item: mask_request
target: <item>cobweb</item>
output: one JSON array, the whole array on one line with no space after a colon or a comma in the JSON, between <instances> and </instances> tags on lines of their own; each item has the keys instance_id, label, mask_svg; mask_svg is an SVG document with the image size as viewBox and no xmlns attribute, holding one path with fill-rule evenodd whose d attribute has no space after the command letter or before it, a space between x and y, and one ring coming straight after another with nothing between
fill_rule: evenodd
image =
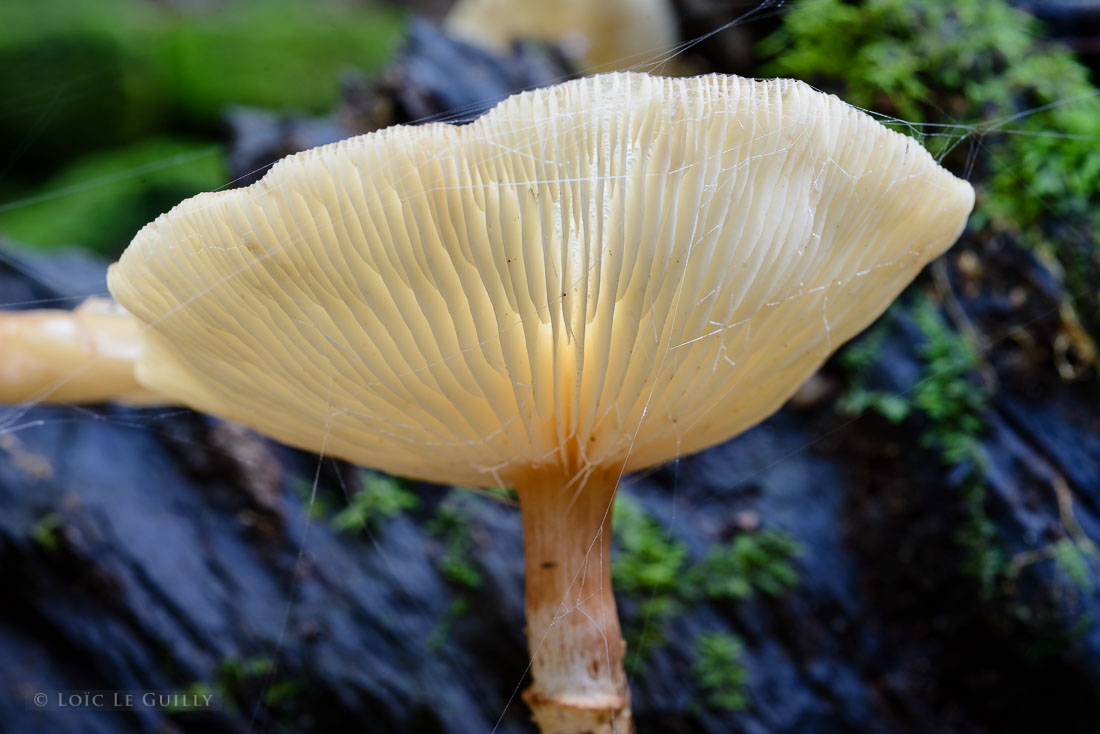
<instances>
[{"instance_id":1,"label":"cobweb","mask_svg":"<svg viewBox=\"0 0 1100 734\"><path fill-rule=\"evenodd\" d=\"M990 135L1044 135L1042 131L1021 129L1018 125L1026 118L1053 107L1078 104L1086 98L1072 97L996 119L973 120L944 123L918 123L864 110L886 125L904 132L925 144L935 140L936 159L942 161L960 149L966 149L965 164L955 174L970 179ZM153 409L105 415L75 405L69 407L67 418L37 418L32 412L49 394L43 394L25 404L0 409L0 438L13 437L54 421L107 421L137 430L157 432L161 422L182 413L178 408ZM773 16L781 12L783 3L768 0L747 8L741 16L704 34L667 49L655 49L643 58L629 60L631 70L660 74L696 46L735 27ZM108 179L98 179L30 198L0 203L0 211L12 210L51 198L62 199L73 192L106 184ZM107 296L106 287L76 296L51 299L0 303L0 308L8 309L34 307L51 308L66 307L88 296ZM491 731L496 732L517 701L526 673L518 670L511 697L499 703L499 716ZM185 159L175 156L110 176L110 180L140 175L146 171L181 164ZM481 104L471 104L468 108L452 110L446 114L422 119L416 122L466 122ZM323 440L311 484L310 507L315 503L324 461L328 461ZM300 568L291 573L288 607L282 612L284 636L292 614ZM1015 325L1003 334L990 336L979 348L989 350L1026 325ZM382 544L368 526L363 527L381 561L393 567ZM562 598L558 618L576 613L583 599ZM749 476L746 480L810 448L815 442L825 439L823 435ZM642 417L658 408L654 385L643 398ZM308 523L297 554L299 568L309 554L310 532ZM713 321L714 334L723 334L738 325ZM600 553L601 536L590 538L588 553ZM344 338L339 334L324 334L325 338L338 344ZM253 724L258 722L262 697L251 717ZM673 462L674 477L679 477L679 454ZM633 448L628 448L621 467L624 471ZM469 676L457 660L451 668ZM342 409L335 403L329 407L333 416ZM281 641L270 657L278 661ZM578 589L583 581L581 568L577 570ZM678 519L674 516L665 519L674 528ZM542 640L535 640L533 645L536 655ZM268 675L268 684L274 681L275 670ZM197 302L204 294L200 291L192 299ZM673 508L678 479L674 479ZM228 181L223 188L231 187L238 181ZM670 358L670 349L660 359ZM300 227L292 236L303 234ZM839 345L829 344L829 351ZM610 503L604 513L611 513ZM450 655L445 647L442 654Z\"/></svg>"}]
</instances>

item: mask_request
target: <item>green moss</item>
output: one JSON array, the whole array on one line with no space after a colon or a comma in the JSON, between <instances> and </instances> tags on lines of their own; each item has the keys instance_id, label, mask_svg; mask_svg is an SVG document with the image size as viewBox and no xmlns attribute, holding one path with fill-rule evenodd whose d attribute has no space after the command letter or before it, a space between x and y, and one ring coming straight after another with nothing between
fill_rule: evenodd
<instances>
[{"instance_id":1,"label":"green moss","mask_svg":"<svg viewBox=\"0 0 1100 734\"><path fill-rule=\"evenodd\" d=\"M425 644L428 650L434 652L442 648L450 634L455 622L465 616L470 611L470 601L463 595L451 602L429 636Z\"/></svg>"},{"instance_id":2,"label":"green moss","mask_svg":"<svg viewBox=\"0 0 1100 734\"><path fill-rule=\"evenodd\" d=\"M183 693L187 695L187 699L175 699L162 709L168 714L185 714L189 712L205 710L204 706L194 705L190 703L199 700L207 700L220 706L227 705L224 697L218 686L205 682L199 681L190 684L184 688ZM235 710L235 706L230 706L231 710Z\"/></svg>"},{"instance_id":3,"label":"green moss","mask_svg":"<svg viewBox=\"0 0 1100 734\"><path fill-rule=\"evenodd\" d=\"M270 707L277 707L286 703L306 690L306 684L300 680L276 680L269 684L264 691L262 699L265 706Z\"/></svg>"},{"instance_id":4,"label":"green moss","mask_svg":"<svg viewBox=\"0 0 1100 734\"><path fill-rule=\"evenodd\" d=\"M300 476L291 476L288 482L290 491L304 503L307 515L312 519L322 520L335 514L335 509L324 492L314 492L314 484L312 480L308 480Z\"/></svg>"},{"instance_id":5,"label":"green moss","mask_svg":"<svg viewBox=\"0 0 1100 734\"><path fill-rule=\"evenodd\" d=\"M721 632L708 632L700 635L695 642L694 655L695 659L690 668L692 678L696 686L704 692L704 704L711 708L732 711L741 711L748 708L749 701L745 688L747 671L743 663L744 646L740 638L733 634Z\"/></svg>"},{"instance_id":6,"label":"green moss","mask_svg":"<svg viewBox=\"0 0 1100 734\"><path fill-rule=\"evenodd\" d=\"M665 595L678 593L688 558L687 548L673 538L662 528L630 497L620 493L615 502L613 512L613 533L618 546L612 566L612 577L616 590L629 594Z\"/></svg>"},{"instance_id":7,"label":"green moss","mask_svg":"<svg viewBox=\"0 0 1100 734\"><path fill-rule=\"evenodd\" d=\"M944 467L962 469L960 490L964 517L955 537L965 552L962 569L977 579L983 597L990 599L995 596L1001 581L1009 571L1007 555L1000 544L995 527L987 512L988 492L985 476L988 460L981 442L990 396L977 375L978 355L972 344L947 324L930 300L920 299L911 313L925 341L918 351L923 363L921 377L910 393L914 410L924 421L921 427L921 445L937 453Z\"/></svg>"},{"instance_id":8,"label":"green moss","mask_svg":"<svg viewBox=\"0 0 1100 734\"><path fill-rule=\"evenodd\" d=\"M479 589L482 583L481 573L472 559L474 547L474 543L470 530L470 523L466 514L457 504L445 501L438 506L435 516L424 526L425 531L443 541L443 555L436 557L436 567L446 580L468 590Z\"/></svg>"},{"instance_id":9,"label":"green moss","mask_svg":"<svg viewBox=\"0 0 1100 734\"><path fill-rule=\"evenodd\" d=\"M31 536L40 547L49 552L55 552L59 546L59 542L57 533L62 524L62 516L58 513L52 512L44 515L36 522L31 531Z\"/></svg>"},{"instance_id":10,"label":"green moss","mask_svg":"<svg viewBox=\"0 0 1100 734\"><path fill-rule=\"evenodd\" d=\"M224 706L230 713L239 713L241 709L240 703L248 701L251 696L259 696L265 705L273 708L285 704L308 688L304 680L296 679L270 679L276 668L275 661L268 656L253 656L242 658L226 658L216 666L211 681L196 681L186 687L184 692L197 696L208 696L219 706ZM201 709L185 704L173 704L166 709L167 713L182 714Z\"/></svg>"},{"instance_id":11,"label":"green moss","mask_svg":"<svg viewBox=\"0 0 1100 734\"><path fill-rule=\"evenodd\" d=\"M1011 570L1007 553L1001 546L996 529L987 511L988 489L982 476L975 471L970 471L964 479L960 491L963 511L962 520L954 538L965 551L961 570L976 579L981 596L984 600L992 600L1001 596L1002 583Z\"/></svg>"},{"instance_id":12,"label":"green moss","mask_svg":"<svg viewBox=\"0 0 1100 734\"><path fill-rule=\"evenodd\" d=\"M612 578L616 593L632 597L637 605L637 615L624 623L624 636L627 642L626 668L634 672L653 651L667 644L665 628L680 612L682 599L690 593L685 581L688 558L687 548L664 530L629 496L618 492L613 509L613 534L617 547L612 556Z\"/></svg>"},{"instance_id":13,"label":"green moss","mask_svg":"<svg viewBox=\"0 0 1100 734\"><path fill-rule=\"evenodd\" d=\"M456 594L424 644L430 652L442 647L456 622L468 613L471 607L471 595L483 585L482 573L474 559L475 545L466 508L466 494L470 490L454 489L448 497L438 506L435 514L424 527L425 531L442 541L442 554L435 554L435 566L445 580L455 587Z\"/></svg>"},{"instance_id":14,"label":"green moss","mask_svg":"<svg viewBox=\"0 0 1100 734\"><path fill-rule=\"evenodd\" d=\"M758 47L768 58L765 75L794 76L834 91L856 105L903 119L886 123L905 133L915 135L932 151L966 173L976 170L980 195L972 224L1009 232L1054 253L1065 271L1065 285L1080 316L1095 339L1100 335L1100 252L1088 232L1100 228L1100 145L1100 96L1089 80L1087 71L1066 48L1044 41L1034 17L999 0L959 2L952 0L806 0L791 6L780 29Z\"/></svg>"},{"instance_id":15,"label":"green moss","mask_svg":"<svg viewBox=\"0 0 1100 734\"><path fill-rule=\"evenodd\" d=\"M470 490L509 504L518 504L518 495L514 489L505 487L494 487L489 489L479 490Z\"/></svg>"},{"instance_id":16,"label":"green moss","mask_svg":"<svg viewBox=\"0 0 1100 734\"><path fill-rule=\"evenodd\" d=\"M777 596L799 585L799 576L791 561L801 550L799 544L786 534L775 530L759 530L739 533L730 543L717 545L711 549L699 568L698 581L708 597L717 598L747 599L756 589L771 596Z\"/></svg>"},{"instance_id":17,"label":"green moss","mask_svg":"<svg viewBox=\"0 0 1100 734\"><path fill-rule=\"evenodd\" d=\"M903 422L910 415L911 405L906 396L868 388L866 384L870 372L876 362L881 348L894 317L895 309L891 308L876 324L873 328L843 349L837 358L847 374L849 385L848 390L838 399L837 408L840 412L850 416L858 416L870 411L878 414L895 424Z\"/></svg>"},{"instance_id":18,"label":"green moss","mask_svg":"<svg viewBox=\"0 0 1100 734\"><path fill-rule=\"evenodd\" d=\"M1093 576L1093 563L1096 559L1096 553L1095 548L1082 549L1072 538L1062 538L1051 545L1051 555L1056 566L1060 572L1066 576L1077 589L1084 593L1091 592L1095 586Z\"/></svg>"},{"instance_id":19,"label":"green moss","mask_svg":"<svg viewBox=\"0 0 1100 734\"><path fill-rule=\"evenodd\" d=\"M138 51L150 4L130 1L64 2L48 1L31 3L0 3L0 95L6 102L0 117L0 136L9 152L5 157L5 181L15 174L30 180L39 180L43 171L51 171L86 151L119 146L139 135L147 135L168 116L165 101L149 65L141 62ZM125 37L133 38L128 48Z\"/></svg>"},{"instance_id":20,"label":"green moss","mask_svg":"<svg viewBox=\"0 0 1100 734\"><path fill-rule=\"evenodd\" d=\"M837 0L806 0L790 8L779 31L759 45L759 50L770 59L764 70L770 75L793 76L827 86L842 86L845 99L858 106L901 117L914 124L944 118L944 109L938 104L949 95L962 95L954 104L967 106L963 113L997 95L1005 105L1012 100L1012 90L989 81L1001 77L1007 65L1037 51L1031 16L997 0L985 2L959 2L944 0L865 0L856 3Z\"/></svg>"},{"instance_id":21,"label":"green moss","mask_svg":"<svg viewBox=\"0 0 1100 734\"><path fill-rule=\"evenodd\" d=\"M976 578L983 598L992 599L1010 570L1007 554L1000 544L995 527L987 512L988 489L985 482L987 457L980 441L985 428L990 395L978 376L979 357L972 344L957 332L943 319L935 305L926 298L919 298L909 311L924 340L917 348L922 370L912 387L900 393L873 390L866 385L870 371L893 318L894 311L860 341L845 350L840 359L849 379L849 391L838 400L837 409L851 416L872 410L895 424L912 419L922 447L934 454L945 468L959 471L959 494L962 518L955 537L964 552L962 570Z\"/></svg>"},{"instance_id":22,"label":"green moss","mask_svg":"<svg viewBox=\"0 0 1100 734\"><path fill-rule=\"evenodd\" d=\"M0 7L0 53L19 65L0 72L0 84L10 84L17 115L31 125L54 103L94 103L100 110L157 109L206 123L214 122L228 103L324 112L338 100L340 71L348 67L370 72L382 65L401 39L404 15L390 8L352 3L297 0L245 0L178 12L137 0L98 0L92 4L75 0L44 0L34 3L7 3ZM20 80L18 71L30 72Z\"/></svg>"},{"instance_id":23,"label":"green moss","mask_svg":"<svg viewBox=\"0 0 1100 734\"><path fill-rule=\"evenodd\" d=\"M255 656L244 658L228 658L219 663L217 675L230 688L238 687L247 680L269 674L275 667L275 661L266 656Z\"/></svg>"},{"instance_id":24,"label":"green moss","mask_svg":"<svg viewBox=\"0 0 1100 734\"><path fill-rule=\"evenodd\" d=\"M419 499L416 494L404 488L400 480L390 476L364 471L361 476L362 489L351 498L347 506L332 517L331 526L338 532L355 532L366 531L372 533L378 532L386 522L406 510L416 509L419 505Z\"/></svg>"},{"instance_id":25,"label":"green moss","mask_svg":"<svg viewBox=\"0 0 1100 734\"><path fill-rule=\"evenodd\" d=\"M740 533L731 543L715 546L702 561L693 560L686 547L663 528L630 496L619 491L614 504L613 529L616 547L612 559L612 577L616 593L630 598L635 611L624 622L624 636L627 641L626 669L636 672L647 657L667 643L666 627L689 605L699 601L701 594L713 599L746 599L758 590L774 597L798 585L799 579L791 560L799 551L798 543L777 529Z\"/></svg>"},{"instance_id":26,"label":"green moss","mask_svg":"<svg viewBox=\"0 0 1100 734\"><path fill-rule=\"evenodd\" d=\"M921 444L937 453L944 466L963 469L960 491L963 508L963 519L956 536L965 553L962 569L977 579L983 596L988 599L995 595L1000 582L1009 571L1008 558L999 541L995 527L987 512L988 490L985 480L987 457L981 443L990 396L977 377L978 357L973 345L949 326L929 300L921 299L913 310L913 316L925 340L919 351L923 364L921 378L912 390L912 405L925 421L921 430Z\"/></svg>"},{"instance_id":27,"label":"green moss","mask_svg":"<svg viewBox=\"0 0 1100 734\"><path fill-rule=\"evenodd\" d=\"M967 461L979 468L986 464L979 437L985 426L984 415L987 410L990 396L977 377L978 357L973 345L948 325L930 301L921 298L911 313L926 342L918 350L923 363L922 377L912 390L913 406L927 418L928 424L922 436L923 444L938 451L944 463L952 467Z\"/></svg>"},{"instance_id":28,"label":"green moss","mask_svg":"<svg viewBox=\"0 0 1100 734\"><path fill-rule=\"evenodd\" d=\"M847 415L856 416L871 411L880 415L892 423L897 424L904 422L911 412L911 406L908 400L903 396L883 391L868 390L859 386L853 386L841 398L838 402L838 409Z\"/></svg>"}]
</instances>

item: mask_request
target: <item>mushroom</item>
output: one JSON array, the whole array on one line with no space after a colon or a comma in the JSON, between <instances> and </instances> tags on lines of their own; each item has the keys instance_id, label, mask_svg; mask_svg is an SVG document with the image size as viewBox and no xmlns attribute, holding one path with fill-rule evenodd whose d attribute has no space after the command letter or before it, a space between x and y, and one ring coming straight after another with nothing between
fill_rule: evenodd
<instances>
[{"instance_id":1,"label":"mushroom","mask_svg":"<svg viewBox=\"0 0 1100 734\"><path fill-rule=\"evenodd\" d=\"M282 441L404 476L471 487L514 486L520 499L525 547L527 628L533 683L525 696L543 733L629 732L631 717L621 635L610 581L611 503L622 474L671 460L728 439L772 414L835 349L874 320L924 265L955 242L973 205L973 189L941 168L921 146L836 99L791 80L754 81L726 76L678 79L612 73L513 96L472 124L392 128L285 158L250 188L194 196L142 229L109 275L109 290L143 325L136 377L143 387L170 399L253 427Z\"/></svg>"},{"instance_id":2,"label":"mushroom","mask_svg":"<svg viewBox=\"0 0 1100 734\"><path fill-rule=\"evenodd\" d=\"M540 0L536 3L525 0L459 0L447 15L444 24L448 32L468 42L498 51L505 51L514 42L528 40L547 41L558 45L565 56L583 73L606 72L627 69L670 51L676 43L676 20L670 0Z\"/></svg>"},{"instance_id":3,"label":"mushroom","mask_svg":"<svg viewBox=\"0 0 1100 734\"><path fill-rule=\"evenodd\" d=\"M139 405L162 403L163 399L151 393L137 382L134 372L134 364L140 349L140 324L109 299L92 297L72 311L47 309L2 313L0 320L0 404L47 400L51 402L98 402L111 399Z\"/></svg>"}]
</instances>

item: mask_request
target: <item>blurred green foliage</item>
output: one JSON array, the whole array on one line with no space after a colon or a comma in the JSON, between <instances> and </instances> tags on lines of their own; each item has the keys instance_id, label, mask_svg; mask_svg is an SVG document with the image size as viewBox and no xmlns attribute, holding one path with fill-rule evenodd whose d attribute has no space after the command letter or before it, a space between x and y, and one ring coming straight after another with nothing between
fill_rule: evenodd
<instances>
[{"instance_id":1,"label":"blurred green foliage","mask_svg":"<svg viewBox=\"0 0 1100 734\"><path fill-rule=\"evenodd\" d=\"M711 548L699 569L698 582L710 598L746 599L757 589L771 596L777 596L799 585L799 576L790 560L801 552L799 544L786 534L773 530L758 530L739 533L729 544L719 544Z\"/></svg>"},{"instance_id":2,"label":"blurred green foliage","mask_svg":"<svg viewBox=\"0 0 1100 734\"><path fill-rule=\"evenodd\" d=\"M848 376L848 389L837 401L837 409L845 415L857 416L869 411L877 413L892 423L897 424L902 422L910 415L911 409L910 401L906 395L871 389L867 385L867 380L887 336L896 311L892 306L870 330L848 345L839 353L838 360Z\"/></svg>"},{"instance_id":3,"label":"blurred green foliage","mask_svg":"<svg viewBox=\"0 0 1100 734\"><path fill-rule=\"evenodd\" d=\"M493 488L481 489L474 488L469 490L508 504L518 504L518 495L513 488L503 487L491 487Z\"/></svg>"},{"instance_id":4,"label":"blurred green foliage","mask_svg":"<svg viewBox=\"0 0 1100 734\"><path fill-rule=\"evenodd\" d=\"M334 505L329 499L327 491L315 491L314 479L307 479L298 475L292 475L287 480L288 490L301 501L307 514L310 519L322 520L331 516L336 512ZM317 490L322 489L318 485Z\"/></svg>"},{"instance_id":5,"label":"blurred green foliage","mask_svg":"<svg viewBox=\"0 0 1100 734\"><path fill-rule=\"evenodd\" d=\"M1086 71L1064 47L1043 40L1036 19L1000 0L805 0L791 6L780 29L761 44L766 74L798 77L836 93L855 105L901 119L883 122L915 137L977 185L980 194L972 225L1007 231L1031 243L1049 248L1061 263L1073 305L1096 338L1100 333L1100 256L1094 234L1100 222L1100 98Z\"/></svg>"},{"instance_id":6,"label":"blurred green foliage","mask_svg":"<svg viewBox=\"0 0 1100 734\"><path fill-rule=\"evenodd\" d=\"M1051 556L1056 566L1071 582L1075 588L1087 593L1092 591L1095 586L1094 578L1092 574L1095 555L1095 548L1082 549L1073 539L1067 537L1059 540L1051 545Z\"/></svg>"},{"instance_id":7,"label":"blurred green foliage","mask_svg":"<svg viewBox=\"0 0 1100 734\"><path fill-rule=\"evenodd\" d=\"M47 180L41 188L44 193L29 196L10 209L0 203L0 229L16 241L43 246L79 245L108 256L118 253L142 226L180 201L199 192L215 189L226 181L224 155L220 146L209 142L171 138L150 138L116 150L91 153Z\"/></svg>"},{"instance_id":8,"label":"blurred green foliage","mask_svg":"<svg viewBox=\"0 0 1100 734\"><path fill-rule=\"evenodd\" d=\"M928 299L919 299L912 314L926 342L918 349L923 365L922 376L912 390L912 405L928 419L928 426L921 439L923 445L938 451L944 463L953 467L969 460L977 465L982 462L979 437L985 426L984 414L988 408L990 395L975 375L980 361L972 344L954 330L941 316L937 308Z\"/></svg>"},{"instance_id":9,"label":"blurred green foliage","mask_svg":"<svg viewBox=\"0 0 1100 734\"><path fill-rule=\"evenodd\" d=\"M361 473L362 489L350 498L348 505L333 516L331 522L333 529L339 532L356 532L365 531L373 533L379 531L386 521L395 517L404 511L417 508L420 504L418 496L402 486L401 480L390 476L367 471Z\"/></svg>"},{"instance_id":10,"label":"blurred green foliage","mask_svg":"<svg viewBox=\"0 0 1100 734\"><path fill-rule=\"evenodd\" d=\"M705 703L708 707L730 711L740 711L748 708L749 700L744 687L747 680L747 671L742 660L744 649L741 639L735 635L723 632L702 633L696 640L694 652L695 660L691 666L690 671L696 686L705 692Z\"/></svg>"},{"instance_id":11,"label":"blurred green foliage","mask_svg":"<svg viewBox=\"0 0 1100 734\"><path fill-rule=\"evenodd\" d=\"M42 516L33 526L31 535L41 548L50 553L57 551L60 545L58 535L58 531L64 522L60 513L51 512Z\"/></svg>"},{"instance_id":12,"label":"blurred green foliage","mask_svg":"<svg viewBox=\"0 0 1100 734\"><path fill-rule=\"evenodd\" d=\"M243 658L226 658L219 663L214 672L213 681L196 681L187 686L184 692L194 697L209 697L218 706L223 706L232 712L240 712L243 701L249 700L258 689L262 691L262 701L266 707L276 708L304 692L307 687L304 680L271 678L278 671L275 661L265 655ZM166 707L167 712L175 714L185 714L191 711L202 711L206 706L196 706L175 702Z\"/></svg>"},{"instance_id":13,"label":"blurred green foliage","mask_svg":"<svg viewBox=\"0 0 1100 734\"><path fill-rule=\"evenodd\" d=\"M340 71L346 68L374 71L387 59L401 35L401 16L393 11L352 3L296 2L289 0L265 0L231 3L215 15L199 15L165 33L157 45L152 62L161 66L173 92L172 102L185 119L204 125L217 120L227 104L236 103L254 106L326 112L338 101Z\"/></svg>"},{"instance_id":14,"label":"blurred green foliage","mask_svg":"<svg viewBox=\"0 0 1100 734\"><path fill-rule=\"evenodd\" d=\"M346 67L372 71L384 62L401 36L401 16L392 10L357 4L298 0L246 0L197 6L185 13L142 0L45 0L0 4L0 94L7 101L0 122L0 135L14 147L24 147L22 157L59 163L91 148L115 145L168 128L215 129L227 104L325 112L338 100L340 71Z\"/></svg>"},{"instance_id":15,"label":"blurred green foliage","mask_svg":"<svg viewBox=\"0 0 1100 734\"><path fill-rule=\"evenodd\" d=\"M474 541L471 534L469 518L462 507L463 499L455 493L464 490L454 490L445 502L440 503L433 518L424 525L425 531L443 541L444 553L436 559L436 567L447 581L469 590L479 589L482 583L482 576L473 559Z\"/></svg>"},{"instance_id":16,"label":"blurred green foliage","mask_svg":"<svg viewBox=\"0 0 1100 734\"><path fill-rule=\"evenodd\" d=\"M143 0L46 0L0 3L0 124L5 153L0 159L0 230L30 246L82 245L116 255L141 225L183 198L227 183L223 153L213 148L221 137L221 117L229 104L319 112L330 110L338 99L341 70L353 68L368 72L378 69L401 38L402 18L398 11L363 4L299 0L241 0L179 9ZM101 179L115 177L108 192L97 192ZM209 155L192 158L185 154L209 148Z\"/></svg>"},{"instance_id":17,"label":"blurred green foliage","mask_svg":"<svg viewBox=\"0 0 1100 734\"><path fill-rule=\"evenodd\" d=\"M456 622L469 613L471 607L469 599L464 595L452 600L426 640L425 645L428 650L433 653L439 651L447 641Z\"/></svg>"},{"instance_id":18,"label":"blurred green foliage","mask_svg":"<svg viewBox=\"0 0 1100 734\"><path fill-rule=\"evenodd\" d=\"M634 499L621 493L617 496L613 509L613 532L619 551L613 556L612 576L615 589L621 593L645 595L661 595L676 592L683 579L683 571L688 558L688 549L655 522Z\"/></svg>"},{"instance_id":19,"label":"blurred green foliage","mask_svg":"<svg viewBox=\"0 0 1100 734\"><path fill-rule=\"evenodd\" d=\"M689 591L685 579L689 550L650 517L636 500L620 491L616 496L613 508L613 536L617 547L612 555L612 582L616 593L631 597L638 606L636 618L627 622L624 631L627 642L626 668L635 671L649 654L666 643L665 627L679 614L682 597Z\"/></svg>"},{"instance_id":20,"label":"blurred green foliage","mask_svg":"<svg viewBox=\"0 0 1100 734\"><path fill-rule=\"evenodd\" d=\"M450 603L425 642L428 651L436 651L442 647L455 624L471 610L471 595L483 586L483 577L474 553L475 543L471 530L469 513L475 511L470 505L474 498L467 489L454 488L437 507L434 515L423 527L426 532L442 541L444 553L435 555L435 566L444 579L454 586L457 595Z\"/></svg>"}]
</instances>

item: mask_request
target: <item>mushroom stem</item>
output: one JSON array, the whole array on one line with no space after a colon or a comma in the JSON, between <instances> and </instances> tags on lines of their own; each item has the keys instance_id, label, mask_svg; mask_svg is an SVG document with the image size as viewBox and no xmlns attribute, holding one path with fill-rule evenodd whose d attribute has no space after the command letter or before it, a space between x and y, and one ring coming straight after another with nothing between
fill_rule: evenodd
<instances>
[{"instance_id":1,"label":"mushroom stem","mask_svg":"<svg viewBox=\"0 0 1100 734\"><path fill-rule=\"evenodd\" d=\"M633 731L629 693L622 661L626 646L622 638L610 576L611 507L620 471L598 469L575 478L561 472L533 472L516 482L523 521L526 570L526 616L533 685L523 693L542 734L629 734Z\"/></svg>"},{"instance_id":2,"label":"mushroom stem","mask_svg":"<svg viewBox=\"0 0 1100 734\"><path fill-rule=\"evenodd\" d=\"M38 310L0 313L0 403L43 402L87 403L116 400L138 405L164 404L172 401L151 392L138 383L135 374L135 365L141 346L141 324L111 301L91 297L75 310Z\"/></svg>"}]
</instances>

